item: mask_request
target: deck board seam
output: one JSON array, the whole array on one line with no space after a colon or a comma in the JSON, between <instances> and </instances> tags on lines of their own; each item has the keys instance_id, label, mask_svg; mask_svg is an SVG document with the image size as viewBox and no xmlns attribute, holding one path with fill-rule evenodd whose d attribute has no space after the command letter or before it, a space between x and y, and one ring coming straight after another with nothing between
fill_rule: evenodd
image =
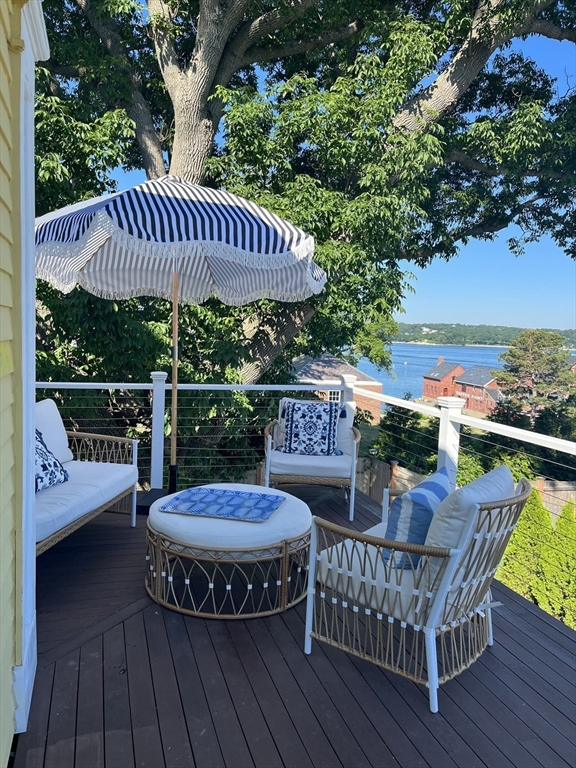
<instances>
[{"instance_id":1,"label":"deck board seam","mask_svg":"<svg viewBox=\"0 0 576 768\"><path fill-rule=\"evenodd\" d=\"M57 661L102 634L116 626L123 623L126 619L143 610L149 605L153 605L153 601L146 595L141 598L107 617L75 637L66 641L43 653L38 655L38 669L42 669Z\"/></svg>"}]
</instances>

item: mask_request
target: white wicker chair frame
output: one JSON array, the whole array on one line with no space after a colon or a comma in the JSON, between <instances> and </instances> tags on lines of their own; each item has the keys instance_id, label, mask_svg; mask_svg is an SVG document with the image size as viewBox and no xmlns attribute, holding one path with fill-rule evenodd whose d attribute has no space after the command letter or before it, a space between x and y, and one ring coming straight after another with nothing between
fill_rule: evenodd
<instances>
[{"instance_id":1,"label":"white wicker chair frame","mask_svg":"<svg viewBox=\"0 0 576 768\"><path fill-rule=\"evenodd\" d=\"M137 463L137 440L126 438L80 432L66 431L69 441L69 446L76 461L108 462L113 463L128 464ZM131 486L105 504L89 512L53 534L37 543L36 548L37 556L51 547L104 511L111 511L131 515L131 524L133 528L136 524L136 486Z\"/></svg>"},{"instance_id":2,"label":"white wicker chair frame","mask_svg":"<svg viewBox=\"0 0 576 768\"><path fill-rule=\"evenodd\" d=\"M521 480L518 496L509 499L474 505L457 549L435 548L387 540L354 531L314 517L313 521L306 619L305 653L311 653L313 637L428 687L430 711L438 712L438 687L469 667L493 641L491 608L501 604L492 602L490 587L504 551L532 488L527 480ZM396 567L396 553L420 555L419 562L406 558L409 568Z\"/></svg>"},{"instance_id":3,"label":"white wicker chair frame","mask_svg":"<svg viewBox=\"0 0 576 768\"><path fill-rule=\"evenodd\" d=\"M279 423L277 419L266 425L264 432L265 440L265 452L266 456L264 476L264 485L269 488L271 485L286 484L315 485L331 486L345 489L349 503L349 520L352 521L354 517L354 510L356 479L356 468L361 437L359 430L354 427L351 428L354 451L352 458L349 477L329 477L313 474L278 474L272 473L270 468L271 460L271 453L277 446L276 433ZM313 466L314 456L303 456L308 472Z\"/></svg>"}]
</instances>

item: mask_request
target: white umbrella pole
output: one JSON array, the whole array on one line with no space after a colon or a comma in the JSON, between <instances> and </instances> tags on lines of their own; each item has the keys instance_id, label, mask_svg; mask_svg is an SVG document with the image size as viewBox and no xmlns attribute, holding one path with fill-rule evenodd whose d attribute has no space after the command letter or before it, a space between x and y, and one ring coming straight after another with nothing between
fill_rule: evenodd
<instances>
[{"instance_id":1,"label":"white umbrella pole","mask_svg":"<svg viewBox=\"0 0 576 768\"><path fill-rule=\"evenodd\" d=\"M176 493L177 466L176 462L177 456L177 396L178 374L178 310L179 306L178 301L179 286L178 277L178 273L174 271L172 277L172 389L171 426L171 446L169 476L169 493Z\"/></svg>"}]
</instances>

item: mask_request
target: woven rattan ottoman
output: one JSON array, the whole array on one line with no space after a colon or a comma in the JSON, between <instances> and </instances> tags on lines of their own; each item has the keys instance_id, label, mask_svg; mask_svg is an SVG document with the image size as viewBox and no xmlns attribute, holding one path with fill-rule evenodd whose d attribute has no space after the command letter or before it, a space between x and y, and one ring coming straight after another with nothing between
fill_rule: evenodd
<instances>
[{"instance_id":1,"label":"woven rattan ottoman","mask_svg":"<svg viewBox=\"0 0 576 768\"><path fill-rule=\"evenodd\" d=\"M161 605L185 614L207 618L242 619L279 613L296 604L306 596L310 534L312 516L307 504L283 491L258 486L223 483L206 487L279 495L285 500L267 521L258 523L209 517L192 516L160 511L160 507L175 494L161 498L150 507L147 538L149 568L146 577L146 589L151 598Z\"/></svg>"}]
</instances>

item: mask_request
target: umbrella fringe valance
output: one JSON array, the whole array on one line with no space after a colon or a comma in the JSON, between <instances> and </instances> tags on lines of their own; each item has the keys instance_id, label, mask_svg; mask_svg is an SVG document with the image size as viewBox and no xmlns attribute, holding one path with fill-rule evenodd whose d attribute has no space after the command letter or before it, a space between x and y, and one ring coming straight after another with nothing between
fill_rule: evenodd
<instances>
[{"instance_id":1,"label":"umbrella fringe valance","mask_svg":"<svg viewBox=\"0 0 576 768\"><path fill-rule=\"evenodd\" d=\"M216 298L228 306L242 306L250 302L262 299L267 299L290 303L302 300L302 292L294 293L289 293L267 289L254 292L250 294L245 294L241 297L226 293L222 288L192 297L179 297L179 303L185 305L192 305L201 304L211 298ZM171 292L155 288L114 291L97 288L83 279L80 274L73 286L66 291L50 273L43 273L40 269L37 273L37 277L48 282L63 293L68 293L76 284L91 294L100 298L110 300L121 300L144 296L171 301L172 297Z\"/></svg>"}]
</instances>

